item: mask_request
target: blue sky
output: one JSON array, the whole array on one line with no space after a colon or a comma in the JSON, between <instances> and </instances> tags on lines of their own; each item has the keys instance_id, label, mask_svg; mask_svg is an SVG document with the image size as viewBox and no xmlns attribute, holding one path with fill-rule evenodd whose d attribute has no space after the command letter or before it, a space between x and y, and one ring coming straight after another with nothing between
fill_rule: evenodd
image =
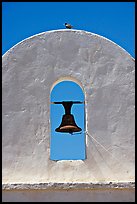
<instances>
[{"instance_id":1,"label":"blue sky","mask_svg":"<svg viewBox=\"0 0 137 204\"><path fill-rule=\"evenodd\" d=\"M50 107L50 122L51 127L50 148L50 159L55 160L69 160L84 159L86 158L85 137L85 126L84 103L81 104L73 104L71 110L71 114L73 114L75 122L82 130L81 132L77 132L72 134L68 133L64 133L56 132L55 129L59 127L61 123L62 119L62 117L65 113L64 108L62 104L51 104ZM83 91L79 85L74 82L70 81L63 81L55 85L51 92L50 99L51 102L73 101L79 101L84 102L85 100L84 94Z\"/></svg>"},{"instance_id":2,"label":"blue sky","mask_svg":"<svg viewBox=\"0 0 137 204\"><path fill-rule=\"evenodd\" d=\"M74 27L74 29L85 30L105 37L111 40L122 47L134 57L135 57L135 2L2 2L2 55L9 49L16 44L22 40L36 34L47 31L52 30L63 29L65 28L63 24L66 22L71 23Z\"/></svg>"}]
</instances>

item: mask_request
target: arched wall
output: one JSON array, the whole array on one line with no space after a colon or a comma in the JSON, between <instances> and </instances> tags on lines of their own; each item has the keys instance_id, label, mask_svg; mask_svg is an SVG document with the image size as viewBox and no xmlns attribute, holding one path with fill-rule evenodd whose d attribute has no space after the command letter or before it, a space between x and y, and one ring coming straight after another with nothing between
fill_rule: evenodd
<instances>
[{"instance_id":1,"label":"arched wall","mask_svg":"<svg viewBox=\"0 0 137 204\"><path fill-rule=\"evenodd\" d=\"M51 92L52 90L59 82L66 81L70 81L74 82L80 86L84 93L84 89L80 81L79 81L75 78L71 76L67 76L59 78L57 81L55 81L51 87Z\"/></svg>"},{"instance_id":2,"label":"arched wall","mask_svg":"<svg viewBox=\"0 0 137 204\"><path fill-rule=\"evenodd\" d=\"M24 40L9 50L2 58L2 127L2 149L3 183L22 183L57 182L97 182L120 181L134 181L134 150L134 132L135 128L134 117L134 79L135 63L133 58L123 49L111 41L101 36L88 32L76 30L58 30L56 31L45 32ZM63 77L71 77L79 81L85 92L85 104L87 120L87 130L86 143L87 159L84 161L80 160L74 161L52 161L49 159L50 151L49 141L50 135L49 106L50 108L50 94L53 84Z\"/></svg>"}]
</instances>

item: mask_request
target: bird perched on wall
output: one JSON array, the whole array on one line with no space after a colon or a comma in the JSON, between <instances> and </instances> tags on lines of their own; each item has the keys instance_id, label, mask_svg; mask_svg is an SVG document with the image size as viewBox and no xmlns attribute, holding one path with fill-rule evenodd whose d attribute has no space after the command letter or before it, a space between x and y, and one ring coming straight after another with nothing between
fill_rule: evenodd
<instances>
[{"instance_id":1,"label":"bird perched on wall","mask_svg":"<svg viewBox=\"0 0 137 204\"><path fill-rule=\"evenodd\" d=\"M70 29L74 27L70 24L66 23L65 23L66 28Z\"/></svg>"}]
</instances>

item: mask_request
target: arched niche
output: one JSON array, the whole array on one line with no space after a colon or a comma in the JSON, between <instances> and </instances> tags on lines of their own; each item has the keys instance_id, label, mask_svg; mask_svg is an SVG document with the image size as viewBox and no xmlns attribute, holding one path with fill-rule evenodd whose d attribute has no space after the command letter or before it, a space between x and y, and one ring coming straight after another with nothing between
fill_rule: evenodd
<instances>
[{"instance_id":1,"label":"arched niche","mask_svg":"<svg viewBox=\"0 0 137 204\"><path fill-rule=\"evenodd\" d=\"M75 81L65 78L66 79L57 80L59 81L55 82L51 89L50 98L50 128L51 132L50 139L50 159L53 160L77 160L81 159L82 160L86 158L85 151L85 107L84 103L85 99L84 93L81 86ZM75 123L76 121L77 126L81 128L80 132L71 133L61 132L56 132L56 128L60 126L61 123L62 125L62 116L65 115L65 110L62 104L55 104L55 102L59 103L64 101L67 102L71 101L74 102L74 103L71 108L71 113L74 117ZM77 103L75 104L75 102L80 102L82 103Z\"/></svg>"}]
</instances>

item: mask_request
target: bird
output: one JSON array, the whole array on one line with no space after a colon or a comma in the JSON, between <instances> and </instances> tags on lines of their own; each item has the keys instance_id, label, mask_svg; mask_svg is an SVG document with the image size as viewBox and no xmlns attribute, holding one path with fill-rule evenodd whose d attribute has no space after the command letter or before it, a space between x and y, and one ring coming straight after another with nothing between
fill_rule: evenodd
<instances>
[{"instance_id":1,"label":"bird","mask_svg":"<svg viewBox=\"0 0 137 204\"><path fill-rule=\"evenodd\" d=\"M67 23L65 23L66 28L70 29L74 27L70 24L68 23Z\"/></svg>"}]
</instances>

